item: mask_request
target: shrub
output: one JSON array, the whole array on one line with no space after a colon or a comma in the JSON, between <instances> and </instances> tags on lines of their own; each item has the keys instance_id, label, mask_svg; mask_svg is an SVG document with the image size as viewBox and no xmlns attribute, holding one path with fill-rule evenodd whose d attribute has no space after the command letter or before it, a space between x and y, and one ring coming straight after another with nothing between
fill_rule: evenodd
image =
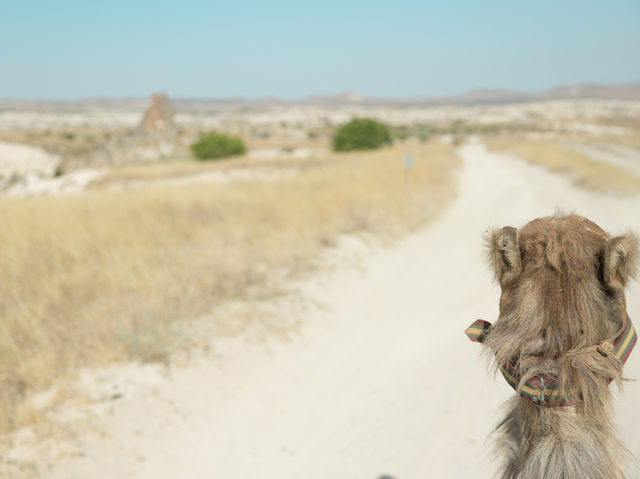
<instances>
[{"instance_id":1,"label":"shrub","mask_svg":"<svg viewBox=\"0 0 640 479\"><path fill-rule=\"evenodd\" d=\"M218 159L246 153L246 146L241 138L227 135L213 131L200 136L198 140L191 145L191 149L198 159L203 160Z\"/></svg>"},{"instance_id":2,"label":"shrub","mask_svg":"<svg viewBox=\"0 0 640 479\"><path fill-rule=\"evenodd\" d=\"M385 124L373 119L361 118L357 118L342 126L337 129L333 137L333 147L335 151L345 151L375 149L385 145L391 144L392 140L389 127Z\"/></svg>"}]
</instances>

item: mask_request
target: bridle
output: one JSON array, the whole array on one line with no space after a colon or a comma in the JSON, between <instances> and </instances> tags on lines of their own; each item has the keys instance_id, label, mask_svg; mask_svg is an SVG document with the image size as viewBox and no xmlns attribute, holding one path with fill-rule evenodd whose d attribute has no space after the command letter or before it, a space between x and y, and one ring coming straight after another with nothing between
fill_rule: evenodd
<instances>
[{"instance_id":1,"label":"bridle","mask_svg":"<svg viewBox=\"0 0 640 479\"><path fill-rule=\"evenodd\" d=\"M552 375L537 375L521 382L523 375L518 358L514 358L500 366L501 373L510 386L524 398L541 407L556 407L577 405L582 399L578 394L563 395L556 377ZM567 352L566 356L578 355L596 351L605 356L613 355L623 367L637 342L637 335L628 314L626 318L620 330L612 337L597 345L574 349ZM474 342L483 343L492 330L492 324L483 320L477 320L464 332ZM614 378L608 378L609 384Z\"/></svg>"}]
</instances>

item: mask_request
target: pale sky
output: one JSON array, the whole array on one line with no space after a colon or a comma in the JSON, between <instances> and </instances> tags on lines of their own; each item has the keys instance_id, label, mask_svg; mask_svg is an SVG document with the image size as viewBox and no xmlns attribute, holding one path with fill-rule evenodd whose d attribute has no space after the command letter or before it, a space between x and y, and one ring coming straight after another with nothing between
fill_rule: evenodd
<instances>
[{"instance_id":1,"label":"pale sky","mask_svg":"<svg viewBox=\"0 0 640 479\"><path fill-rule=\"evenodd\" d=\"M540 91L557 85L590 82L609 84L640 82L640 0L586 0L380 1L192 1L15 1L0 0L0 99L74 99L104 97L144 97L160 89L177 98L263 97L300 98L313 94L330 94L347 90L378 97L438 96L463 93L476 88L505 88L523 91Z\"/></svg>"}]
</instances>

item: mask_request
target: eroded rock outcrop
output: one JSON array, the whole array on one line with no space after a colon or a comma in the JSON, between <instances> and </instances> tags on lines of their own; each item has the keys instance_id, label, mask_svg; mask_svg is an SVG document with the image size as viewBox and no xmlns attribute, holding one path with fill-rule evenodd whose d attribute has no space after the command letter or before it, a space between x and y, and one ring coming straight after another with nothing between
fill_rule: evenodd
<instances>
[{"instance_id":1,"label":"eroded rock outcrop","mask_svg":"<svg viewBox=\"0 0 640 479\"><path fill-rule=\"evenodd\" d=\"M44 178L49 178L54 176L58 170L60 163L60 158L41 149L27 145L5 142L0 142L0 192L15 186L20 186L29 184Z\"/></svg>"},{"instance_id":2,"label":"eroded rock outcrop","mask_svg":"<svg viewBox=\"0 0 640 479\"><path fill-rule=\"evenodd\" d=\"M144 115L136 130L136 135L151 139L170 139L175 138L176 133L176 129L173 118L174 116L173 108L166 94L164 93L154 94L151 98L151 103Z\"/></svg>"},{"instance_id":3,"label":"eroded rock outcrop","mask_svg":"<svg viewBox=\"0 0 640 479\"><path fill-rule=\"evenodd\" d=\"M87 155L80 157L65 159L65 169L73 169L83 166L93 166L143 162L157 160L175 155L184 146L180 144L178 130L174 122L174 110L168 97L164 92L152 95L150 104L136 128L126 134L110 138Z\"/></svg>"}]
</instances>

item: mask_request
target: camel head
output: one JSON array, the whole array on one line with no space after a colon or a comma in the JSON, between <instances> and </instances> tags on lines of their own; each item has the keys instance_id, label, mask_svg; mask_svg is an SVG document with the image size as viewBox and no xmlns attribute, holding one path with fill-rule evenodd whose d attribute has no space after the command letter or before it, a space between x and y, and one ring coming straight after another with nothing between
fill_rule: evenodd
<instances>
[{"instance_id":1,"label":"camel head","mask_svg":"<svg viewBox=\"0 0 640 479\"><path fill-rule=\"evenodd\" d=\"M599 344L619 331L626 319L625 286L637 271L638 241L634 234L612 237L593 222L581 216L571 215L535 219L519 230L513 227L506 227L489 232L487 236L488 248L496 279L501 287L499 317L485 343L495 355L495 362L498 366L514 358L518 359L525 370L529 368L531 374L553 374L560 378L564 386L581 394L600 377L619 379L620 367L614 360L598 353L573 356L567 352Z\"/></svg>"}]
</instances>

